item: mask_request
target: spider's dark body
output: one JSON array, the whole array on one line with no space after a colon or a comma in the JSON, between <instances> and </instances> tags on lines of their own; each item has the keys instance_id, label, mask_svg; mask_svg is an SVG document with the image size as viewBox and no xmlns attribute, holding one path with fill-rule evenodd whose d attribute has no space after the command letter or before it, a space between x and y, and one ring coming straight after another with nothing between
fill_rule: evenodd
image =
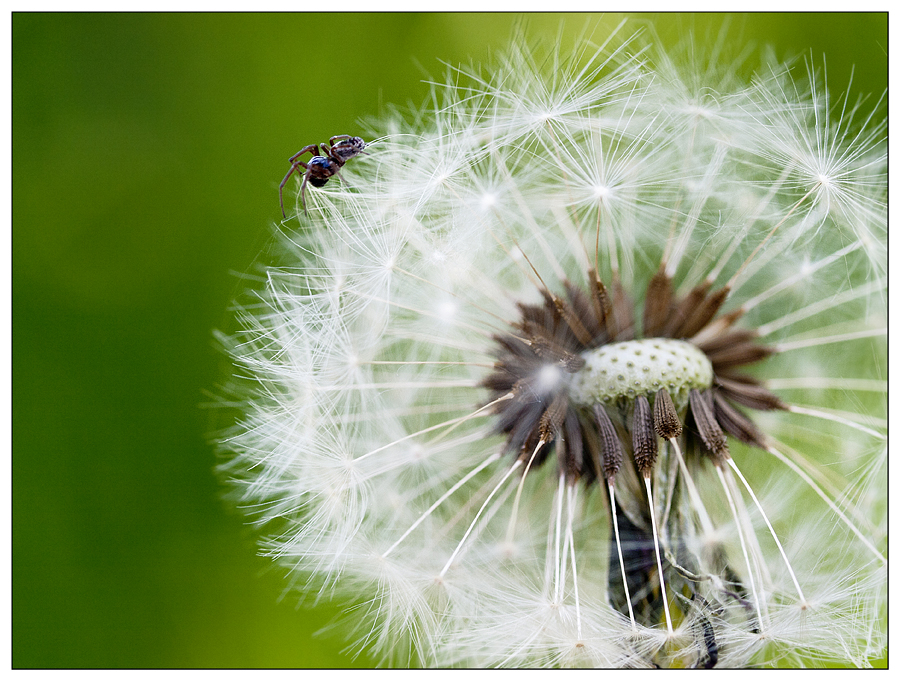
<instances>
[{"instance_id":1,"label":"spider's dark body","mask_svg":"<svg viewBox=\"0 0 900 681\"><path fill-rule=\"evenodd\" d=\"M279 186L280 205L284 217L283 190L284 186L292 174L300 167L304 170L301 186L301 201L305 208L305 189L308 182L318 188L323 187L331 177L337 176L340 170L348 160L358 155L365 153L366 144L362 138L345 135L338 135L330 138L328 144L318 144L307 145L290 158L291 167ZM307 164L297 159L307 153L314 155Z\"/></svg>"}]
</instances>

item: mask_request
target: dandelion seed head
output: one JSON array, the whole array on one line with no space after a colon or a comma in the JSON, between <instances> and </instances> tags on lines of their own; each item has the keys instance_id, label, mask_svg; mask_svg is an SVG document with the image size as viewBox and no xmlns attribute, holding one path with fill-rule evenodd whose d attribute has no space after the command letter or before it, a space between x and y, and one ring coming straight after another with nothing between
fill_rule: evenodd
<instances>
[{"instance_id":1,"label":"dandelion seed head","mask_svg":"<svg viewBox=\"0 0 900 681\"><path fill-rule=\"evenodd\" d=\"M830 98L819 77L770 62L756 78L744 82L729 59L686 51L671 55L616 37L572 55L518 41L489 68L452 69L424 109L376 122L370 154L346 165L348 183L308 189L306 207L282 225L286 263L267 272L265 289L239 311L245 331L229 340L245 415L221 440L231 456L222 468L263 533L262 550L287 568L300 591L346 602L355 650L371 649L389 664L439 666L711 667L768 664L868 664L884 650L886 516L885 445L886 151L881 110Z\"/></svg>"},{"instance_id":2,"label":"dandelion seed head","mask_svg":"<svg viewBox=\"0 0 900 681\"><path fill-rule=\"evenodd\" d=\"M692 116L699 119L713 119L717 115L715 110L698 103L694 103L685 107L683 111L687 116Z\"/></svg>"},{"instance_id":3,"label":"dandelion seed head","mask_svg":"<svg viewBox=\"0 0 900 681\"><path fill-rule=\"evenodd\" d=\"M602 184L596 184L593 188L593 193L594 197L600 200L604 199L608 197L612 194L612 190L609 186Z\"/></svg>"},{"instance_id":4,"label":"dandelion seed head","mask_svg":"<svg viewBox=\"0 0 900 681\"><path fill-rule=\"evenodd\" d=\"M487 210L494 207L498 203L498 198L496 194L492 192L487 192L482 195L480 203L481 210Z\"/></svg>"},{"instance_id":5,"label":"dandelion seed head","mask_svg":"<svg viewBox=\"0 0 900 681\"><path fill-rule=\"evenodd\" d=\"M537 375L536 387L538 395L544 395L554 392L561 384L563 377L563 373L558 367L551 365L544 365L538 370Z\"/></svg>"}]
</instances>

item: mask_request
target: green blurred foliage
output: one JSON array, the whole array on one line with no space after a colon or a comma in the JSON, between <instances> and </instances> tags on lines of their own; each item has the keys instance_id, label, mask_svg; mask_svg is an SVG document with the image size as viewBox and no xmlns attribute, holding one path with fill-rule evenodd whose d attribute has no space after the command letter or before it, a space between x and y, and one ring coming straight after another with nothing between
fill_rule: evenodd
<instances>
[{"instance_id":1,"label":"green blurred foliage","mask_svg":"<svg viewBox=\"0 0 900 681\"><path fill-rule=\"evenodd\" d=\"M428 94L427 74L440 78L444 65L485 59L505 44L522 17L514 14L19 14L13 14L13 560L13 663L14 667L371 667L373 659L346 653L342 635L314 636L340 613L337 605L301 606L285 575L255 554L255 532L222 499L210 433L222 424L219 411L201 408L232 370L212 339L213 328L233 329L229 305L245 285L236 275L269 258L278 211L277 187L293 151L336 134L365 132L358 120L376 115L388 104L422 103ZM854 91L881 93L886 87L887 15L883 14L671 15L630 17L626 29L652 27L661 42L670 46L690 32L700 41L713 40L725 22L729 44L772 44L779 56L826 54L830 88L843 90L855 63ZM527 33L554 41L563 24L563 43L586 35L599 43L622 16L532 14L524 19Z\"/></svg>"}]
</instances>

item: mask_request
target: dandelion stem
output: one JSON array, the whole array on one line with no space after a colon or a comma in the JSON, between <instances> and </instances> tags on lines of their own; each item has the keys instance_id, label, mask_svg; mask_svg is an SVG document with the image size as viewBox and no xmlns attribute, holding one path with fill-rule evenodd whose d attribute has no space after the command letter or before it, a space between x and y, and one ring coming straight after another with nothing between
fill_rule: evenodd
<instances>
[{"instance_id":1,"label":"dandelion stem","mask_svg":"<svg viewBox=\"0 0 900 681\"><path fill-rule=\"evenodd\" d=\"M759 219L764 210L770 205L773 199L777 196L785 181L793 170L792 164L787 164L778 177L770 186L765 196L760 199L746 219L740 237L731 239L729 245L717 258L718 262L712 268L708 276L709 281L716 280L729 261L743 239Z\"/></svg>"},{"instance_id":2,"label":"dandelion stem","mask_svg":"<svg viewBox=\"0 0 900 681\"><path fill-rule=\"evenodd\" d=\"M816 184L807 193L796 202L793 205L784 216L759 243L751 254L737 270L726 285L729 288L733 288L737 280L747 265L754 259L757 254L775 233L787 220L794 212L820 185Z\"/></svg>"},{"instance_id":3,"label":"dandelion stem","mask_svg":"<svg viewBox=\"0 0 900 681\"><path fill-rule=\"evenodd\" d=\"M799 389L803 390L812 388L829 389L845 391L880 392L886 392L888 385L886 380L841 378L837 377L811 376L806 376L798 378L785 378L767 379L766 384L769 389Z\"/></svg>"},{"instance_id":4,"label":"dandelion stem","mask_svg":"<svg viewBox=\"0 0 900 681\"><path fill-rule=\"evenodd\" d=\"M655 517L654 503L651 488L650 476L644 476L644 481L648 497L650 515L654 541L654 545L662 598L664 607L667 631L670 637L674 634L672 624L664 578L659 543L658 530Z\"/></svg>"},{"instance_id":5,"label":"dandelion stem","mask_svg":"<svg viewBox=\"0 0 900 681\"><path fill-rule=\"evenodd\" d=\"M401 268L394 268L399 273L408 276L447 294L461 300L467 305L479 310L492 317L505 323L503 318L492 312L469 297L465 297L454 291L441 286L436 283Z\"/></svg>"},{"instance_id":6,"label":"dandelion stem","mask_svg":"<svg viewBox=\"0 0 900 681\"><path fill-rule=\"evenodd\" d=\"M700 496L695 483L691 474L687 467L677 441L674 437L668 440L673 446L680 469L685 480L690 498L699 518L704 531L709 537L714 533L714 526L710 517Z\"/></svg>"},{"instance_id":7,"label":"dandelion stem","mask_svg":"<svg viewBox=\"0 0 900 681\"><path fill-rule=\"evenodd\" d=\"M715 468L720 480L734 518L735 524L748 572L748 577L759 621L759 626L762 631L763 628L763 620L760 605L760 600L753 575L753 567L752 567L741 522L734 499L728 485L722 468L718 464Z\"/></svg>"},{"instance_id":8,"label":"dandelion stem","mask_svg":"<svg viewBox=\"0 0 900 681\"><path fill-rule=\"evenodd\" d=\"M614 487L610 482L608 486L612 512L613 524L616 544L623 584L629 615L630 620L633 632L637 632L637 629L628 585L626 572L619 534Z\"/></svg>"},{"instance_id":9,"label":"dandelion stem","mask_svg":"<svg viewBox=\"0 0 900 681\"><path fill-rule=\"evenodd\" d=\"M822 468L811 462L797 451L780 441L773 440L798 467L806 471L808 475L818 483L827 495L840 505L847 514L853 518L860 528L865 527L868 532L875 533L876 529L869 518L853 505L849 505L845 498L842 498L842 490L846 490L848 485L847 481L836 473L830 468ZM826 474L831 474L834 479L830 479Z\"/></svg>"},{"instance_id":10,"label":"dandelion stem","mask_svg":"<svg viewBox=\"0 0 900 681\"><path fill-rule=\"evenodd\" d=\"M508 525L506 539L506 543L511 546L513 541L515 526L517 521L518 511L525 480L537 453L546 443L545 439L540 439L536 445L532 454L520 479Z\"/></svg>"},{"instance_id":11,"label":"dandelion stem","mask_svg":"<svg viewBox=\"0 0 900 681\"><path fill-rule=\"evenodd\" d=\"M559 485L557 493L555 536L555 566L554 589L554 603L558 606L561 602L561 549L560 545L561 541L561 534L562 500L565 481L565 474L561 473L559 480Z\"/></svg>"},{"instance_id":12,"label":"dandelion stem","mask_svg":"<svg viewBox=\"0 0 900 681\"><path fill-rule=\"evenodd\" d=\"M575 512L575 503L577 492L577 488L573 485L567 486L568 501L566 531L566 535L573 575L573 582L575 605L577 629L577 638L581 643L582 635L582 626L577 574L573 529L573 519Z\"/></svg>"},{"instance_id":13,"label":"dandelion stem","mask_svg":"<svg viewBox=\"0 0 900 681\"><path fill-rule=\"evenodd\" d=\"M769 519L757 497L746 479L739 469L735 461L729 457L728 463L740 479L757 507L773 538L796 588L801 602L806 602L801 588L790 563L774 529Z\"/></svg>"},{"instance_id":14,"label":"dandelion stem","mask_svg":"<svg viewBox=\"0 0 900 681\"><path fill-rule=\"evenodd\" d=\"M831 413L807 408L796 405L789 405L788 410L790 412L827 420L842 424L853 428L882 440L886 439L885 435L846 418Z\"/></svg>"},{"instance_id":15,"label":"dandelion stem","mask_svg":"<svg viewBox=\"0 0 900 681\"><path fill-rule=\"evenodd\" d=\"M887 330L884 326L876 329L870 329L862 331L823 337L798 340L779 343L774 348L779 352L784 352L809 347L854 340L865 338L885 335Z\"/></svg>"},{"instance_id":16,"label":"dandelion stem","mask_svg":"<svg viewBox=\"0 0 900 681\"><path fill-rule=\"evenodd\" d=\"M400 303L395 300L390 300L373 295L360 292L357 294L360 298L369 300L412 312L421 316L442 320L445 318L439 313L433 312ZM490 337L485 331L478 327L458 320L454 320L454 325L464 328L486 337Z\"/></svg>"},{"instance_id":17,"label":"dandelion stem","mask_svg":"<svg viewBox=\"0 0 900 681\"><path fill-rule=\"evenodd\" d=\"M845 524L882 563L886 563L887 560L868 539L860 531L843 512L824 492L810 477L808 474L782 453L770 445L766 450L781 461L790 468L813 489L838 516Z\"/></svg>"},{"instance_id":18,"label":"dandelion stem","mask_svg":"<svg viewBox=\"0 0 900 681\"><path fill-rule=\"evenodd\" d=\"M764 337L775 331L812 316L820 314L827 310L841 306L850 301L867 296L884 288L885 284L882 280L878 279L861 286L855 287L842 293L818 301L757 327L756 331L760 337Z\"/></svg>"},{"instance_id":19,"label":"dandelion stem","mask_svg":"<svg viewBox=\"0 0 900 681\"><path fill-rule=\"evenodd\" d=\"M428 445L434 445L467 420L475 417L499 403L513 399L514 394L511 392L501 396L487 404L477 409L461 419L452 424L448 429L433 439L428 441Z\"/></svg>"},{"instance_id":20,"label":"dandelion stem","mask_svg":"<svg viewBox=\"0 0 900 681\"><path fill-rule=\"evenodd\" d=\"M442 428L449 426L451 430L467 420L476 416L497 403L511 398L511 393L500 397L488 404L478 409L473 412L457 418L451 419L407 435L366 453L354 459L355 463L368 457L414 437ZM428 443L433 444L441 438L437 438Z\"/></svg>"},{"instance_id":21,"label":"dandelion stem","mask_svg":"<svg viewBox=\"0 0 900 681\"><path fill-rule=\"evenodd\" d=\"M685 222L682 228L683 232L679 238L671 256L670 270L673 275L687 251L688 245L700 218L702 212L711 195L712 180L719 174L726 157L726 151L723 146L718 145L715 152L709 161L702 177L699 181L700 190L689 212L685 214ZM693 270L697 265L699 260L695 258Z\"/></svg>"},{"instance_id":22,"label":"dandelion stem","mask_svg":"<svg viewBox=\"0 0 900 681\"><path fill-rule=\"evenodd\" d=\"M797 274L778 281L778 283L742 304L741 309L749 311L772 296L799 282L808 282L810 276L815 272L836 261L842 260L845 256L861 247L863 243L856 241L807 267L801 267Z\"/></svg>"},{"instance_id":23,"label":"dandelion stem","mask_svg":"<svg viewBox=\"0 0 900 681\"><path fill-rule=\"evenodd\" d=\"M472 380L458 380L456 381L436 381L432 382L418 381L379 382L369 383L356 383L329 385L313 386L313 390L325 392L338 392L368 390L380 390L422 388L452 389L457 388L474 388L479 386L479 382Z\"/></svg>"},{"instance_id":24,"label":"dandelion stem","mask_svg":"<svg viewBox=\"0 0 900 681\"><path fill-rule=\"evenodd\" d=\"M494 364L473 362L443 361L407 361L369 361L359 362L359 366L368 365L396 365L409 366L432 365L445 365L468 366L473 366L487 368L492 368Z\"/></svg>"},{"instance_id":25,"label":"dandelion stem","mask_svg":"<svg viewBox=\"0 0 900 681\"><path fill-rule=\"evenodd\" d=\"M461 487L489 465L500 458L501 453L497 452L489 457L475 468L458 481L450 488L404 532L399 539L382 554L382 558L386 558L392 551L447 499Z\"/></svg>"},{"instance_id":26,"label":"dandelion stem","mask_svg":"<svg viewBox=\"0 0 900 681\"><path fill-rule=\"evenodd\" d=\"M483 512L495 494L504 483L521 464L521 460L516 460L506 473L492 490L485 501L482 505L460 541L439 574L440 579L444 577L450 566L465 543L466 540L472 531Z\"/></svg>"}]
</instances>

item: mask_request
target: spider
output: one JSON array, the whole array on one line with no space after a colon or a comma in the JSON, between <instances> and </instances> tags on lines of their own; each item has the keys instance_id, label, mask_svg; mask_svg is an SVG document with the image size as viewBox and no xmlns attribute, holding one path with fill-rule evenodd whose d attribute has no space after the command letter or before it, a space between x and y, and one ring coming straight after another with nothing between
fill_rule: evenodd
<instances>
[{"instance_id":1,"label":"spider","mask_svg":"<svg viewBox=\"0 0 900 681\"><path fill-rule=\"evenodd\" d=\"M292 166L279 186L279 194L282 213L286 218L283 200L283 188L290 177L299 167L305 170L301 187L301 199L306 213L305 198L305 189L308 182L315 187L323 187L331 177L337 175L340 170L349 159L361 154L368 155L364 150L367 145L361 137L352 137L348 135L338 135L330 138L328 146L322 142L321 147L324 152L324 156L320 151L320 145L314 144L306 146L288 159ZM307 164L297 158L310 151L314 155Z\"/></svg>"}]
</instances>

